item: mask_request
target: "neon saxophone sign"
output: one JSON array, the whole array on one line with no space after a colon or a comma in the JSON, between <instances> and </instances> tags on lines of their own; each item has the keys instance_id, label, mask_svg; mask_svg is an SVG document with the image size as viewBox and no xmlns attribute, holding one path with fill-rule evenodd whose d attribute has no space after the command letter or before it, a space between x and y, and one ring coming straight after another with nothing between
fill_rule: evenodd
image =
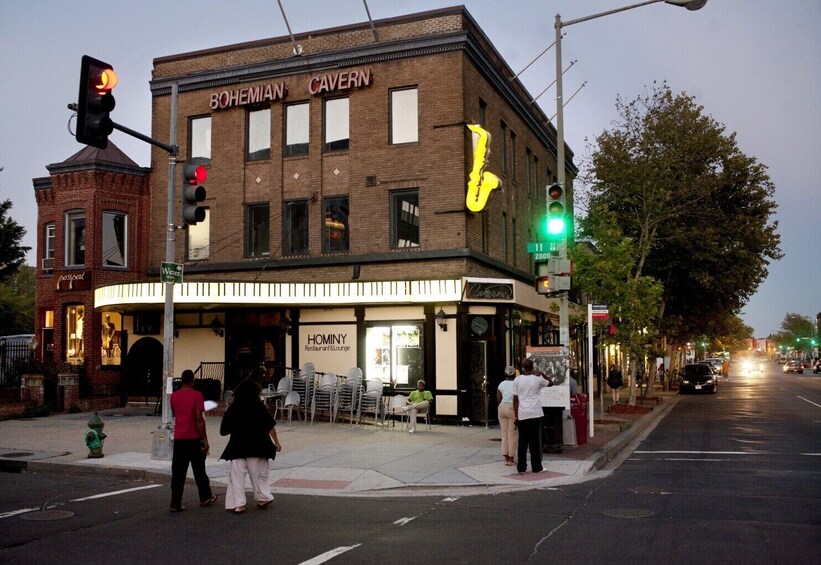
<instances>
[{"instance_id":1,"label":"neon saxophone sign","mask_svg":"<svg viewBox=\"0 0 821 565\"><path fill-rule=\"evenodd\" d=\"M466 205L471 212L481 212L486 205L492 190L501 187L501 180L494 174L485 170L490 154L489 144L491 136L484 128L475 124L466 124L473 134L474 154L473 165L467 186Z\"/></svg>"}]
</instances>

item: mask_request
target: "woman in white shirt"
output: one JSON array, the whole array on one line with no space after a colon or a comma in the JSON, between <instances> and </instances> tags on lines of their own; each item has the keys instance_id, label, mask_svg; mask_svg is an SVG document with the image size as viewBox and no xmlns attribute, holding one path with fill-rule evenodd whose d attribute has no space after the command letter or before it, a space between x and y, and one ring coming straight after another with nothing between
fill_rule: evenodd
<instances>
[{"instance_id":1,"label":"woman in white shirt","mask_svg":"<svg viewBox=\"0 0 821 565\"><path fill-rule=\"evenodd\" d=\"M513 401L512 382L516 375L515 367L507 366L504 371L506 379L499 384L497 389L498 417L500 424L502 437L501 440L501 448L506 466L515 466L514 456L516 452L518 443L518 431L515 425L515 416L513 406Z\"/></svg>"}]
</instances>

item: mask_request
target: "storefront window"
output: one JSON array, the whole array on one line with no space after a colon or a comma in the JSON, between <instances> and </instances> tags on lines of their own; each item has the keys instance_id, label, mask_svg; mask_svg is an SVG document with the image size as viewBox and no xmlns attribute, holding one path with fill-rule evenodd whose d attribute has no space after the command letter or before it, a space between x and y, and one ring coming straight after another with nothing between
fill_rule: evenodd
<instances>
[{"instance_id":1,"label":"storefront window","mask_svg":"<svg viewBox=\"0 0 821 565\"><path fill-rule=\"evenodd\" d=\"M417 324L409 325L377 326L367 328L366 335L366 354L367 358L366 375L368 379L377 378L386 383L391 383L400 389L414 389L417 381L423 377L422 326Z\"/></svg>"},{"instance_id":2,"label":"storefront window","mask_svg":"<svg viewBox=\"0 0 821 565\"><path fill-rule=\"evenodd\" d=\"M120 338L122 326L122 316L117 313L107 313L103 313L103 318L101 331L102 347L102 355L101 357L103 365L119 365L121 362L121 353Z\"/></svg>"},{"instance_id":3,"label":"storefront window","mask_svg":"<svg viewBox=\"0 0 821 565\"><path fill-rule=\"evenodd\" d=\"M103 212L103 240L102 255L103 265L107 267L126 267L127 247L127 215L119 212Z\"/></svg>"},{"instance_id":4,"label":"storefront window","mask_svg":"<svg viewBox=\"0 0 821 565\"><path fill-rule=\"evenodd\" d=\"M81 266L85 264L85 215L84 211L74 211L66 213L65 232L65 266Z\"/></svg>"},{"instance_id":5,"label":"storefront window","mask_svg":"<svg viewBox=\"0 0 821 565\"><path fill-rule=\"evenodd\" d=\"M78 365L82 364L84 360L84 343L83 339L84 325L84 307L81 305L71 305L66 307L65 314L65 336L64 343L66 344L65 355L65 363Z\"/></svg>"}]
</instances>

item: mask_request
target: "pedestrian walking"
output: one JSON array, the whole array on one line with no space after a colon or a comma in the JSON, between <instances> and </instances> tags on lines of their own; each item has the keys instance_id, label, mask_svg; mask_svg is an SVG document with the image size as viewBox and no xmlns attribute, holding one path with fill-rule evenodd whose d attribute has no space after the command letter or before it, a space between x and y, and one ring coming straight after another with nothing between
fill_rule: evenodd
<instances>
[{"instance_id":1,"label":"pedestrian walking","mask_svg":"<svg viewBox=\"0 0 821 565\"><path fill-rule=\"evenodd\" d=\"M504 369L505 379L497 386L498 417L501 429L501 448L506 466L515 466L514 458L518 445L518 431L515 424L515 415L513 407L513 393L512 389L513 381L516 375L515 367L509 366Z\"/></svg>"},{"instance_id":2,"label":"pedestrian walking","mask_svg":"<svg viewBox=\"0 0 821 565\"><path fill-rule=\"evenodd\" d=\"M525 359L522 363L522 373L513 380L512 386L514 415L519 434L516 465L519 473L524 474L527 469L527 455L530 450L531 469L535 473L539 473L543 470L542 463L542 442L541 438L543 411L541 406L540 395L541 388L553 386L553 380L542 373L534 374L533 360Z\"/></svg>"},{"instance_id":3,"label":"pedestrian walking","mask_svg":"<svg viewBox=\"0 0 821 565\"><path fill-rule=\"evenodd\" d=\"M170 398L171 409L175 420L172 466L171 491L172 496L169 511L174 514L185 510L182 501L184 486L189 465L192 469L198 490L200 506L210 506L219 498L211 491L210 482L205 469L205 462L209 447L204 417L204 396L194 389L194 373L190 370L184 370L181 375L181 388L172 394Z\"/></svg>"},{"instance_id":4,"label":"pedestrian walking","mask_svg":"<svg viewBox=\"0 0 821 565\"><path fill-rule=\"evenodd\" d=\"M607 380L607 383L612 392L613 404L619 404L619 392L623 385L622 373L616 364L611 366Z\"/></svg>"},{"instance_id":5,"label":"pedestrian walking","mask_svg":"<svg viewBox=\"0 0 821 565\"><path fill-rule=\"evenodd\" d=\"M269 459L273 460L281 449L275 427L276 423L260 398L260 388L254 381L244 380L234 389L234 399L231 405L227 408L220 426L221 436L231 435L221 458L230 461L229 478L226 492L225 509L238 514L246 512L246 495L245 490L246 476L250 479L254 499L259 509L264 509L274 500L271 492L269 474Z\"/></svg>"}]
</instances>

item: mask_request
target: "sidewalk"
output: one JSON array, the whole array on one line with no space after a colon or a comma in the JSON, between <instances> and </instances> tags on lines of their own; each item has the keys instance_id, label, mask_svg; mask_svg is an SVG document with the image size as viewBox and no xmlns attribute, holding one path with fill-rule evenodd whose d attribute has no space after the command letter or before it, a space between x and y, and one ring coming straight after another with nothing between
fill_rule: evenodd
<instances>
[{"instance_id":1,"label":"sidewalk","mask_svg":"<svg viewBox=\"0 0 821 565\"><path fill-rule=\"evenodd\" d=\"M312 424L294 420L290 426L286 421L278 423L277 430L283 450L272 464L271 481L273 493L333 496L402 496L487 494L571 484L595 478L595 473L644 430L662 418L678 402L675 393L655 392L663 400L647 414L609 414L609 400L605 399L603 419L597 398L595 418L602 422L585 445L565 446L562 454L544 454L544 473L519 475L514 467L504 466L500 450L499 427L436 425L429 431L421 422L415 435L408 434L399 423L382 425L316 422ZM89 460L84 438L91 413L63 414L40 418L0 421L0 470L24 469L28 472L52 472L100 474L166 482L170 481L171 461L151 459L153 433L161 426L161 417L153 415L153 406L130 407L99 412L105 426L104 458ZM207 470L213 485L221 495L228 478L228 462L218 459L228 439L219 435L220 418L206 416L211 453L207 461Z\"/></svg>"}]
</instances>

